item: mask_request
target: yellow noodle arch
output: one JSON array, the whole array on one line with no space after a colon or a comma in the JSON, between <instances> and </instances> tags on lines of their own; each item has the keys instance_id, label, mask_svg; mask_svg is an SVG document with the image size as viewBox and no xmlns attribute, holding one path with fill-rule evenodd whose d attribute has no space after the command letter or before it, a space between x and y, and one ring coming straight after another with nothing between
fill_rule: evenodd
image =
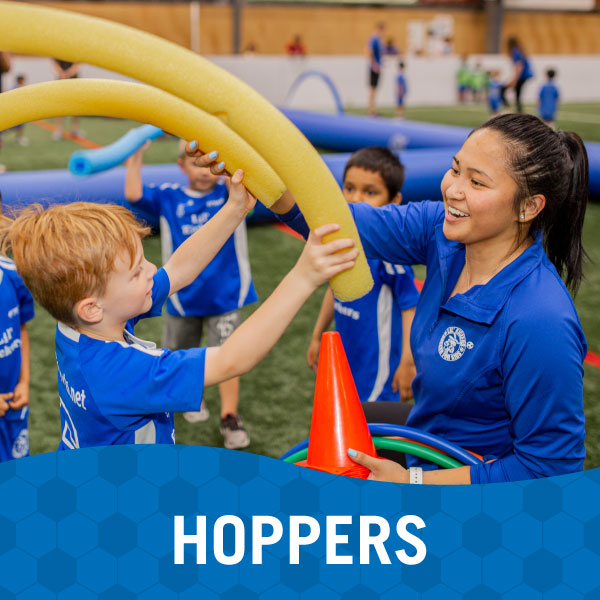
<instances>
[{"instance_id":1,"label":"yellow noodle arch","mask_svg":"<svg viewBox=\"0 0 600 600\"><path fill-rule=\"evenodd\" d=\"M174 135L188 139L197 139L203 152L218 148L221 157L232 171L240 167L245 173L245 183L250 191L268 205L276 201L286 189L283 182L261 156L246 142L219 119L184 101L166 92L143 84L109 80L85 79L72 79L35 84L15 89L0 95L0 131L19 124L51 117L75 115L102 116L130 119L154 125Z\"/></svg>"},{"instance_id":2,"label":"yellow noodle arch","mask_svg":"<svg viewBox=\"0 0 600 600\"><path fill-rule=\"evenodd\" d=\"M66 60L89 63L127 75L166 91L221 118L259 153L281 178L296 200L311 228L335 221L342 229L331 237L353 237L358 247L362 248L352 217L337 183L313 147L291 122L256 91L227 72L192 52L156 36L119 24L70 12L22 3L0 2L0 40L4 49L23 53L51 56ZM362 252L353 270L337 275L332 282L334 292L341 300L352 300L368 292L373 284L368 265Z\"/></svg>"}]
</instances>

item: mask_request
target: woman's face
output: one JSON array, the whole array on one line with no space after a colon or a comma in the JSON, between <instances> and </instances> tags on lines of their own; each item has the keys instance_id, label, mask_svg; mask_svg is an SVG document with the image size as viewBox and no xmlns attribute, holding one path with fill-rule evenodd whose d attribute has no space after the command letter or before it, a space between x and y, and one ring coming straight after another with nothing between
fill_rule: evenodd
<instances>
[{"instance_id":1,"label":"woman's face","mask_svg":"<svg viewBox=\"0 0 600 600\"><path fill-rule=\"evenodd\" d=\"M453 164L442 180L441 187L445 207L444 234L448 239L472 245L496 245L505 242L513 244L518 234L518 218L513 209L513 201L517 191L517 185L508 170L506 144L497 132L490 129L480 129L469 137L453 160Z\"/></svg>"}]
</instances>

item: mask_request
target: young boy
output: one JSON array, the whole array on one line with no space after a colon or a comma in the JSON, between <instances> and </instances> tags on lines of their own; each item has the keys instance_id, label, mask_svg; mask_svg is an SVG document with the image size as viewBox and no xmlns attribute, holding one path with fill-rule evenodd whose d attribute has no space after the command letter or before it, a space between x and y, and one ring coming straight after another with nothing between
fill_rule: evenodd
<instances>
[{"instance_id":1,"label":"young boy","mask_svg":"<svg viewBox=\"0 0 600 600\"><path fill-rule=\"evenodd\" d=\"M246 226L243 220L215 258L192 283L168 299L162 341L162 346L171 350L192 348L200 345L203 327L206 326L208 346L221 346L241 322L241 307L257 301L257 295L252 281L247 247ZM125 187L125 195L127 200L160 217L163 263L167 262L173 252L195 231L215 215L227 199L228 191L225 183L208 169L196 166L193 157L185 155L185 143L182 139L179 149L178 164L188 180L187 188L173 183L157 186L142 186L141 169L144 146L128 160ZM221 403L221 431L226 449L246 448L251 442L238 413L239 377L219 384ZM183 416L191 423L205 421L210 414L204 404L199 412L185 412Z\"/></svg>"},{"instance_id":2,"label":"young boy","mask_svg":"<svg viewBox=\"0 0 600 600\"><path fill-rule=\"evenodd\" d=\"M223 245L256 202L242 185L243 173L237 170L231 178L230 198L220 212L182 244L159 271L144 258L141 239L148 233L124 207L86 203L57 205L45 211L38 205L27 209L14 221L4 218L1 233L3 250L11 249L18 270L37 301L58 320L56 343L62 438L58 450L115 444L175 442L173 411L191 411L200 409L204 386L215 385L249 371L265 356L282 334L302 305L317 287L336 274L353 266L358 253L350 239L321 243L324 236L340 228L336 225L324 225L313 232L298 262L262 306L221 346L174 351L156 349L154 344L135 338L132 326L142 318L159 315L164 301L194 280ZM197 160L208 167L213 160L202 154ZM198 148L193 141L189 149Z\"/></svg>"},{"instance_id":3,"label":"young boy","mask_svg":"<svg viewBox=\"0 0 600 600\"><path fill-rule=\"evenodd\" d=\"M402 399L406 401L412 397L411 383L416 373L409 342L410 330L418 297L411 268L375 260L368 260L374 280L374 287L366 296L351 302L342 302L334 298L330 287L326 292L313 333L307 356L308 364L316 370L322 333L328 329L335 314L336 328L341 335L360 399L364 402L380 400L398 400L398 390ZM375 207L382 207L388 204L401 202L401 190L404 179L404 168L396 156L385 147L366 147L353 154L346 165L343 184L344 197L349 203L365 202Z\"/></svg>"},{"instance_id":4,"label":"young boy","mask_svg":"<svg viewBox=\"0 0 600 600\"><path fill-rule=\"evenodd\" d=\"M546 83L540 88L539 95L539 102L538 107L540 118L553 128L555 127L555 119L560 97L558 89L554 82L556 71L553 69L548 69L546 73L547 77Z\"/></svg>"},{"instance_id":5,"label":"young boy","mask_svg":"<svg viewBox=\"0 0 600 600\"><path fill-rule=\"evenodd\" d=\"M458 98L459 105L467 103L470 90L471 78L471 71L467 61L467 56L462 56L460 65L456 75Z\"/></svg>"},{"instance_id":6,"label":"young boy","mask_svg":"<svg viewBox=\"0 0 600 600\"><path fill-rule=\"evenodd\" d=\"M4 256L0 256L0 463L29 455L28 414L30 369L29 354L29 340L26 322L34 318L34 306L32 297L17 273L13 262Z\"/></svg>"},{"instance_id":7,"label":"young boy","mask_svg":"<svg viewBox=\"0 0 600 600\"><path fill-rule=\"evenodd\" d=\"M487 97L488 97L488 105L490 110L490 114L493 116L499 113L501 102L501 98L502 84L499 79L499 70L494 70L490 72Z\"/></svg>"},{"instance_id":8,"label":"young boy","mask_svg":"<svg viewBox=\"0 0 600 600\"><path fill-rule=\"evenodd\" d=\"M398 64L398 72L396 84L397 90L396 117L400 118L404 118L404 101L407 90L406 81L404 71L404 64L401 60Z\"/></svg>"}]
</instances>

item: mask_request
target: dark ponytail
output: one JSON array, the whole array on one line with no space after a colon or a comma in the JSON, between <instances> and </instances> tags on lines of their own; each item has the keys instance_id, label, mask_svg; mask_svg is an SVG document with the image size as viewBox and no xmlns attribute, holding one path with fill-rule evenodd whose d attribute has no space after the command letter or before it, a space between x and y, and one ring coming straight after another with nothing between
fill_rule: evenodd
<instances>
[{"instance_id":1,"label":"dark ponytail","mask_svg":"<svg viewBox=\"0 0 600 600\"><path fill-rule=\"evenodd\" d=\"M573 293L577 292L583 276L582 263L586 255L582 245L582 230L588 198L589 177L587 152L581 138L574 132L555 131L535 116L522 114L506 114L493 117L478 129L488 128L498 132L507 141L509 169L518 186L518 191L514 203L515 215L520 213L527 198L537 194L543 195L546 200L545 207L529 225L520 225L522 236L542 232L544 247L548 257Z\"/></svg>"}]
</instances>

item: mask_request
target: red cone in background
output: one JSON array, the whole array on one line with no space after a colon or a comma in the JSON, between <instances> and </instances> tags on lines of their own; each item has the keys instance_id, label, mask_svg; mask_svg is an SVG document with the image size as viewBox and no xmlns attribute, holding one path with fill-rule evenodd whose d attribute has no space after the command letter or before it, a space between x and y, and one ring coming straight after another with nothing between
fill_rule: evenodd
<instances>
[{"instance_id":1,"label":"red cone in background","mask_svg":"<svg viewBox=\"0 0 600 600\"><path fill-rule=\"evenodd\" d=\"M349 447L375 457L377 456L341 340L338 332L326 332L322 336L310 433L307 460L296 464L332 473L360 478L367 478L370 472L367 468L357 465L346 455Z\"/></svg>"}]
</instances>

